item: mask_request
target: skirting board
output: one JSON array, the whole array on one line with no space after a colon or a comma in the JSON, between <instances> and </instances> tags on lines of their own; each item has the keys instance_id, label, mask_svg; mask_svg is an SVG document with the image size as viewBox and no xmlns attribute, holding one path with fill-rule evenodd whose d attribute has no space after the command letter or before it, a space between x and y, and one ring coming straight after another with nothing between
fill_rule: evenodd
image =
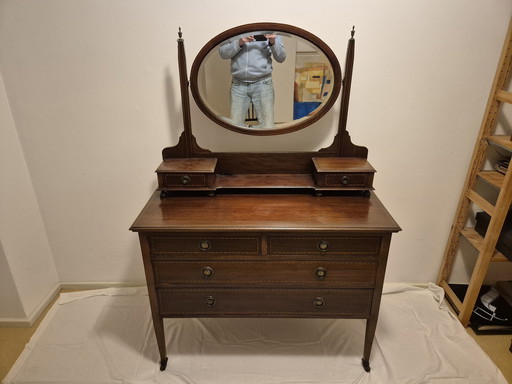
<instances>
[{"instance_id":1,"label":"skirting board","mask_svg":"<svg viewBox=\"0 0 512 384\"><path fill-rule=\"evenodd\" d=\"M25 318L0 318L0 327L31 328L41 315L50 305L62 290L85 290L100 289L112 287L128 287L145 286L145 282L120 283L106 282L64 282L56 285L32 312L30 315Z\"/></svg>"}]
</instances>

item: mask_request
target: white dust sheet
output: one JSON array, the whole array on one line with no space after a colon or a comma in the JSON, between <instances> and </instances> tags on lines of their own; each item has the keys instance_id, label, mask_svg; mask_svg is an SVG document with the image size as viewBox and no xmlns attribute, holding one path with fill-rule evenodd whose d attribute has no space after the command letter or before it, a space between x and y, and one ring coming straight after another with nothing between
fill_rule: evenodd
<instances>
[{"instance_id":1,"label":"white dust sheet","mask_svg":"<svg viewBox=\"0 0 512 384\"><path fill-rule=\"evenodd\" d=\"M3 383L105 383L252 384L376 383L493 384L506 384L505 378L449 311L443 301L443 291L433 284L427 289L404 285L386 284L371 359L371 372L366 374L361 365L365 320L353 319L165 319L169 363L166 371L160 372L158 351L152 325L146 288L118 288L61 294Z\"/></svg>"}]
</instances>

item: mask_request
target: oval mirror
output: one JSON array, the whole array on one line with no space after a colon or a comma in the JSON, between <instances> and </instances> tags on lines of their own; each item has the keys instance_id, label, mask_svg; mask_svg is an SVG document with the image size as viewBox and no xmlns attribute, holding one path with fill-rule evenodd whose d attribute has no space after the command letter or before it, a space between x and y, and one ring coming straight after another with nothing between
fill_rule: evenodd
<instances>
[{"instance_id":1,"label":"oval mirror","mask_svg":"<svg viewBox=\"0 0 512 384\"><path fill-rule=\"evenodd\" d=\"M292 132L306 127L317 121L328 112L336 100L341 88L341 68L335 55L325 43L313 34L294 26L276 23L253 23L232 28L214 37L201 49L192 65L190 83L192 94L198 106L211 120L224 127L240 133L254 135L274 135ZM266 102L266 108L254 94L257 89L274 93L274 100ZM241 60L245 60L242 69L252 77L239 79ZM256 51L257 64L246 70L250 57L253 64ZM262 116L270 115L269 107L275 118L266 119ZM227 52L228 48L232 48L237 54ZM239 103L231 103L235 100L245 100ZM237 92L244 91L241 98ZM247 52L252 52L252 56L248 56ZM243 106L237 109L238 104Z\"/></svg>"}]
</instances>

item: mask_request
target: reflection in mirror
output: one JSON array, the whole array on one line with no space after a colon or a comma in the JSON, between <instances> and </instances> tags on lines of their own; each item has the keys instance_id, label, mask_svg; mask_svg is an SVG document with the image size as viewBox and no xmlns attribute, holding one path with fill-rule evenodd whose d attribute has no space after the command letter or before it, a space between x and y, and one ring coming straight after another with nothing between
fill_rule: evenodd
<instances>
[{"instance_id":1,"label":"reflection in mirror","mask_svg":"<svg viewBox=\"0 0 512 384\"><path fill-rule=\"evenodd\" d=\"M231 105L230 118L232 123L239 126L258 129L275 129L274 106L275 93L272 76L273 63L283 63L286 58L286 51L281 37L271 31L257 31L235 37L219 45L219 53L222 58L230 61L232 79L231 83L230 98Z\"/></svg>"},{"instance_id":2,"label":"reflection in mirror","mask_svg":"<svg viewBox=\"0 0 512 384\"><path fill-rule=\"evenodd\" d=\"M191 82L193 95L201 109L216 122L230 129L247 134L265 135L291 132L309 125L325 114L334 102L339 91L341 80L341 72L336 58L332 53L329 58L324 52L327 48L320 40L323 50L310 41L285 31L255 30L247 30L237 34L215 42L199 63L194 63L198 73L192 73ZM231 104L232 70L232 60L221 57L220 48L227 43L236 44L243 37L265 34L272 32L276 37L276 44L281 42L286 53L286 59L282 60L273 52L271 76L275 95L273 124L262 126L262 117L258 116L259 108L251 103L244 107L243 119L235 123L232 118ZM269 41L249 41L246 45L261 45L268 49ZM294 26L294 33L298 30Z\"/></svg>"}]
</instances>

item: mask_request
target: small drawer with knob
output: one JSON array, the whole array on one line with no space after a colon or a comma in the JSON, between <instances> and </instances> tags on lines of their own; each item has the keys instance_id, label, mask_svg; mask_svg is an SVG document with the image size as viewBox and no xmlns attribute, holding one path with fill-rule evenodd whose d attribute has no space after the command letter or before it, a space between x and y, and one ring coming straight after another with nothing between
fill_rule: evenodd
<instances>
[{"instance_id":1,"label":"small drawer with knob","mask_svg":"<svg viewBox=\"0 0 512 384\"><path fill-rule=\"evenodd\" d=\"M205 285L212 286L216 285L231 286L293 286L300 287L307 286L330 287L367 288L374 287L376 278L377 262L373 261L360 262L356 261L339 262L333 261L228 261L212 260L194 261L154 260L153 265L156 286L187 285Z\"/></svg>"},{"instance_id":2,"label":"small drawer with knob","mask_svg":"<svg viewBox=\"0 0 512 384\"><path fill-rule=\"evenodd\" d=\"M191 189L198 190L209 190L214 188L215 180L215 171L217 160L216 158L177 158L175 159L167 159L162 162L156 171L157 174L159 190L163 191L172 190L187 190Z\"/></svg>"},{"instance_id":3,"label":"small drawer with knob","mask_svg":"<svg viewBox=\"0 0 512 384\"><path fill-rule=\"evenodd\" d=\"M172 235L160 235L156 234L149 237L149 245L152 256L179 256L180 258L215 257L230 255L235 255L241 257L247 256L251 257L261 255L261 237L254 235L228 235L205 233L188 234L187 233Z\"/></svg>"},{"instance_id":4,"label":"small drawer with knob","mask_svg":"<svg viewBox=\"0 0 512 384\"><path fill-rule=\"evenodd\" d=\"M271 256L289 256L293 257L300 256L317 257L321 259L325 259L332 256L351 256L378 257L380 250L382 240L380 236L360 236L356 235L352 236L336 237L318 235L320 236L305 236L301 237L285 236L268 236L268 254Z\"/></svg>"},{"instance_id":5,"label":"small drawer with knob","mask_svg":"<svg viewBox=\"0 0 512 384\"><path fill-rule=\"evenodd\" d=\"M370 165L366 159L360 158L334 158L328 157L320 158L313 158L313 175L316 185L319 189L350 190L370 190L374 188L372 186L375 169Z\"/></svg>"},{"instance_id":6,"label":"small drawer with knob","mask_svg":"<svg viewBox=\"0 0 512 384\"><path fill-rule=\"evenodd\" d=\"M289 289L241 288L237 289L219 288L164 288L157 290L157 294L161 315L168 317L200 317L204 316L235 317L249 317L253 316L268 317L335 317L339 316L348 317L369 317L371 310L371 303L374 291L370 289Z\"/></svg>"}]
</instances>

